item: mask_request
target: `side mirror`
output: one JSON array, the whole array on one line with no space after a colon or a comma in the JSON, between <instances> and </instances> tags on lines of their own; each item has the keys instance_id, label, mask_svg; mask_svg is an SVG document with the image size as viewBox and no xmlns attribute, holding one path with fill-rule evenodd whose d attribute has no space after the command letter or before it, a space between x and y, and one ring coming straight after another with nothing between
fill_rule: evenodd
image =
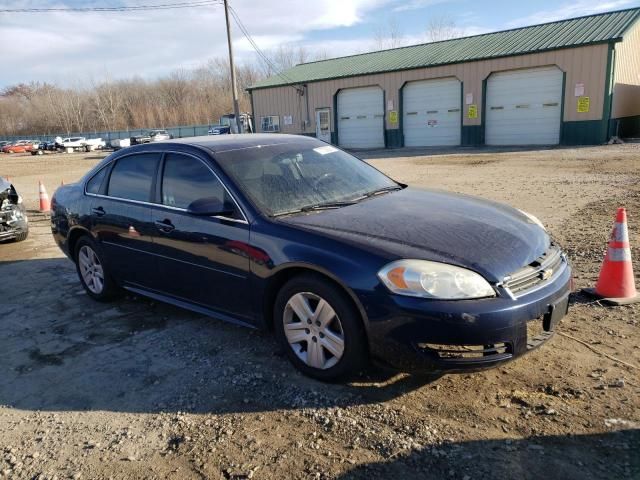
<instances>
[{"instance_id":1,"label":"side mirror","mask_svg":"<svg viewBox=\"0 0 640 480\"><path fill-rule=\"evenodd\" d=\"M201 198L194 201L187 207L187 212L193 215L200 216L228 216L233 214L234 210L230 205L226 204L216 197L204 197L206 198Z\"/></svg>"}]
</instances>

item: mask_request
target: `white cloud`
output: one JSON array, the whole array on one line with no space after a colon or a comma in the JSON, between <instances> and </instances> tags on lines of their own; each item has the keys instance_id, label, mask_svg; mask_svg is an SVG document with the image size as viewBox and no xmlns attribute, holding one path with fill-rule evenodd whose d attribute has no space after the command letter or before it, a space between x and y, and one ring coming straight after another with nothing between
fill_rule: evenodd
<instances>
[{"instance_id":1,"label":"white cloud","mask_svg":"<svg viewBox=\"0 0 640 480\"><path fill-rule=\"evenodd\" d=\"M449 3L457 0L409 0L402 2L402 5L399 5L393 8L393 12L400 12L414 10L445 3Z\"/></svg>"},{"instance_id":2,"label":"white cloud","mask_svg":"<svg viewBox=\"0 0 640 480\"><path fill-rule=\"evenodd\" d=\"M113 78L135 76L152 77L182 67L192 67L214 57L226 57L227 53L224 13L220 5L202 8L118 13L76 13L0 14L0 48L3 64L13 66L0 74L0 88L14 83L35 80L72 83L78 79L103 76L108 73ZM253 0L234 0L233 6L247 28L261 48L268 49L284 43L289 44L302 42L310 31L352 26L362 21L366 15L391 0L317 0L313 2L302 2L298 0L281 0L277 2L257 2ZM255 59L253 50L236 25L232 23L235 51L239 61ZM22 2L20 6L47 6L42 2Z\"/></svg>"},{"instance_id":3,"label":"white cloud","mask_svg":"<svg viewBox=\"0 0 640 480\"><path fill-rule=\"evenodd\" d=\"M575 0L574 2L561 4L553 9L539 11L527 16L516 19L507 23L507 28L513 28L549 22L614 10L621 9L635 5L637 0L610 0L597 3L592 0Z\"/></svg>"}]
</instances>

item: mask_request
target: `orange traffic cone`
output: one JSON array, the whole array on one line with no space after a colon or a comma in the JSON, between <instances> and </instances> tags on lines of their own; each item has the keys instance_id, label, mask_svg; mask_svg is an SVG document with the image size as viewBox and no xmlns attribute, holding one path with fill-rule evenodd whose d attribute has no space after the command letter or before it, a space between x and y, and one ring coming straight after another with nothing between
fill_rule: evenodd
<instances>
[{"instance_id":1,"label":"orange traffic cone","mask_svg":"<svg viewBox=\"0 0 640 480\"><path fill-rule=\"evenodd\" d=\"M625 208L617 208L616 221L609 241L607 250L595 289L588 289L587 292L613 305L625 305L640 302L640 295L636 292L628 233L626 212Z\"/></svg>"},{"instance_id":2,"label":"orange traffic cone","mask_svg":"<svg viewBox=\"0 0 640 480\"><path fill-rule=\"evenodd\" d=\"M40 212L49 212L51 208L50 207L50 201L46 189L41 181L39 181L39 204L40 204L39 208Z\"/></svg>"}]
</instances>

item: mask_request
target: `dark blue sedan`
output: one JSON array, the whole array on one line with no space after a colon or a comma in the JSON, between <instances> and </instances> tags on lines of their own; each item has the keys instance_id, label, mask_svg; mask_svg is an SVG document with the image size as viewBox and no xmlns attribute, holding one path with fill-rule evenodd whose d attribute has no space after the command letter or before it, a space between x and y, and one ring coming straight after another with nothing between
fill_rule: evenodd
<instances>
[{"instance_id":1,"label":"dark blue sedan","mask_svg":"<svg viewBox=\"0 0 640 480\"><path fill-rule=\"evenodd\" d=\"M100 301L114 298L123 289L242 325L274 330L292 363L306 374L326 381L358 372L371 357L403 370L437 373L476 370L500 364L532 350L550 338L559 320L566 314L572 274L565 255L535 217L505 205L447 192L406 187L346 152L310 137L269 134L190 138L131 147L108 156L79 182L58 188L52 202L52 231L58 245L76 264L81 283L90 297Z\"/></svg>"}]
</instances>

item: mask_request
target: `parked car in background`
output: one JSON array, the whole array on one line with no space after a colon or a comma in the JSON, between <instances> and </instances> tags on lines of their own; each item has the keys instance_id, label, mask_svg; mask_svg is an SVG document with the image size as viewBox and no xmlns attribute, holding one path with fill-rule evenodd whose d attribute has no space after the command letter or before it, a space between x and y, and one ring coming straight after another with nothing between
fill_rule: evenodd
<instances>
[{"instance_id":1,"label":"parked car in background","mask_svg":"<svg viewBox=\"0 0 640 480\"><path fill-rule=\"evenodd\" d=\"M371 355L404 371L457 372L489 368L524 355L550 339L561 318L567 313L572 278L566 255L534 216L492 201L441 191L413 188L395 181L353 155L311 137L258 134L192 138L131 147L106 157L78 183L57 188L52 200L52 233L60 248L76 263L79 279L88 295L98 301L113 298L121 288L236 323L274 330L290 361L303 373L326 381L358 372Z\"/></svg>"},{"instance_id":2,"label":"parked car in background","mask_svg":"<svg viewBox=\"0 0 640 480\"><path fill-rule=\"evenodd\" d=\"M130 138L130 145L136 145L165 140L173 138L166 130L152 130L148 132L144 132L140 135L134 136Z\"/></svg>"},{"instance_id":3,"label":"parked car in background","mask_svg":"<svg viewBox=\"0 0 640 480\"><path fill-rule=\"evenodd\" d=\"M87 139L84 137L65 137L67 138L56 137L56 149L67 153L71 153L77 150L84 149L84 143Z\"/></svg>"},{"instance_id":4,"label":"parked car in background","mask_svg":"<svg viewBox=\"0 0 640 480\"><path fill-rule=\"evenodd\" d=\"M90 152L88 151L100 150L106 147L106 142L100 138L96 138L92 139L87 139L84 143L85 151Z\"/></svg>"},{"instance_id":5,"label":"parked car in background","mask_svg":"<svg viewBox=\"0 0 640 480\"><path fill-rule=\"evenodd\" d=\"M7 145L11 143L10 141L0 141L0 150Z\"/></svg>"},{"instance_id":6,"label":"parked car in background","mask_svg":"<svg viewBox=\"0 0 640 480\"><path fill-rule=\"evenodd\" d=\"M30 140L22 140L7 145L2 148L3 153L23 153L32 151L33 149L37 149L37 142Z\"/></svg>"},{"instance_id":7,"label":"parked car in background","mask_svg":"<svg viewBox=\"0 0 640 480\"><path fill-rule=\"evenodd\" d=\"M0 243L9 240L21 241L27 238L29 229L25 206L20 196L13 185L9 181L0 176Z\"/></svg>"},{"instance_id":8,"label":"parked car in background","mask_svg":"<svg viewBox=\"0 0 640 480\"><path fill-rule=\"evenodd\" d=\"M41 141L37 143L34 143L33 147L35 147L31 150L31 154L35 156L36 155L43 155L46 150L47 142L45 141Z\"/></svg>"},{"instance_id":9,"label":"parked car in background","mask_svg":"<svg viewBox=\"0 0 640 480\"><path fill-rule=\"evenodd\" d=\"M57 136L56 141L56 148L70 154L75 151L85 151L87 152L104 148L107 143L100 138L88 139L85 137L68 137L63 139Z\"/></svg>"},{"instance_id":10,"label":"parked car in background","mask_svg":"<svg viewBox=\"0 0 640 480\"><path fill-rule=\"evenodd\" d=\"M210 126L208 130L208 135L217 135L239 133L237 130L237 126L235 120L235 114L227 114L220 117L217 125ZM253 133L253 123L251 115L247 113L240 113L240 128L242 129L242 133Z\"/></svg>"},{"instance_id":11,"label":"parked car in background","mask_svg":"<svg viewBox=\"0 0 640 480\"><path fill-rule=\"evenodd\" d=\"M110 146L115 150L117 150L128 147L131 145L131 139L129 138L126 138L122 139L114 139L110 141Z\"/></svg>"}]
</instances>

